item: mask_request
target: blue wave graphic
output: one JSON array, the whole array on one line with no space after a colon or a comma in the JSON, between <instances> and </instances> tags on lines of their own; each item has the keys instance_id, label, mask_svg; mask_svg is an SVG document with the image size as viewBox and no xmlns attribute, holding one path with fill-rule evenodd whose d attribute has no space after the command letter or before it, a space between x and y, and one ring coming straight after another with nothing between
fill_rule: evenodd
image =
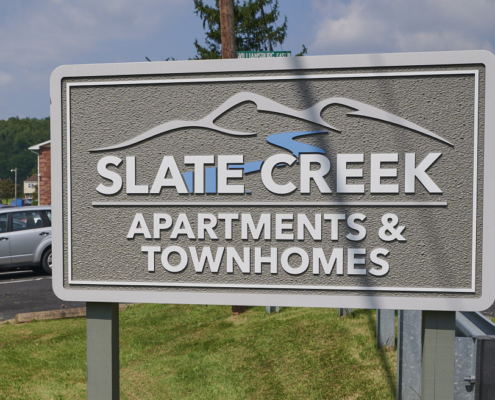
<instances>
[{"instance_id":1,"label":"blue wave graphic","mask_svg":"<svg viewBox=\"0 0 495 400\"><path fill-rule=\"evenodd\" d=\"M326 131L313 131L309 132L284 132L273 134L267 137L267 142L290 152L299 160L300 154L305 153L314 153L325 154L324 150L318 147L296 141L295 138L316 134L329 133ZM209 194L213 194L217 193L217 167L205 168L205 193ZM242 164L232 165L231 164L230 169L243 169L245 175L246 174L260 171L263 161L253 161ZM194 193L194 171L189 171L182 174L189 193Z\"/></svg>"},{"instance_id":2,"label":"blue wave graphic","mask_svg":"<svg viewBox=\"0 0 495 400\"><path fill-rule=\"evenodd\" d=\"M236 165L232 165L231 164L230 169L242 169L244 170L244 174L260 171L263 161L255 161L253 162L249 162L244 164Z\"/></svg>"},{"instance_id":3,"label":"blue wave graphic","mask_svg":"<svg viewBox=\"0 0 495 400\"><path fill-rule=\"evenodd\" d=\"M329 133L326 131L314 131L310 132L285 132L273 134L267 137L267 142L282 148L291 152L298 160L301 153L316 153L325 154L324 150L318 147L296 141L295 138L315 134Z\"/></svg>"}]
</instances>

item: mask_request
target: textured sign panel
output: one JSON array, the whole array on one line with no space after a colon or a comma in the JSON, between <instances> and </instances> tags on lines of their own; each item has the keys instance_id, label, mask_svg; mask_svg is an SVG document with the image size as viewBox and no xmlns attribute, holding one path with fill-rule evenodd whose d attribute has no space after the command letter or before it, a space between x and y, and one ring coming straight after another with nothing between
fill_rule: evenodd
<instances>
[{"instance_id":1,"label":"textured sign panel","mask_svg":"<svg viewBox=\"0 0 495 400\"><path fill-rule=\"evenodd\" d=\"M494 196L494 184L488 172L493 166L493 117L484 111L493 107L493 54L485 52L459 52L260 60L235 60L75 66L60 67L52 74L52 178L54 182L54 289L59 297L70 300L388 308L472 310L489 307L494 299L492 258L494 212L488 200Z\"/></svg>"}]
</instances>

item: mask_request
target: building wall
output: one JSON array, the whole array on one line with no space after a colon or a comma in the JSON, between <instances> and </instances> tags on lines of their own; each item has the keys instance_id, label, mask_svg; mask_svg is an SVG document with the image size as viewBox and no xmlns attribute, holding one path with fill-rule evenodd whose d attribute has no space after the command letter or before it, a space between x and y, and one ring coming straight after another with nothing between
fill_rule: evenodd
<instances>
[{"instance_id":1,"label":"building wall","mask_svg":"<svg viewBox=\"0 0 495 400\"><path fill-rule=\"evenodd\" d=\"M36 190L37 182L31 181L24 181L24 190L25 198L33 199L33 194ZM28 187L31 185L33 187Z\"/></svg>"},{"instance_id":2,"label":"building wall","mask_svg":"<svg viewBox=\"0 0 495 400\"><path fill-rule=\"evenodd\" d=\"M39 189L40 205L51 205L51 158L50 160L51 152L51 147L41 147L39 151L39 180L40 178Z\"/></svg>"}]
</instances>

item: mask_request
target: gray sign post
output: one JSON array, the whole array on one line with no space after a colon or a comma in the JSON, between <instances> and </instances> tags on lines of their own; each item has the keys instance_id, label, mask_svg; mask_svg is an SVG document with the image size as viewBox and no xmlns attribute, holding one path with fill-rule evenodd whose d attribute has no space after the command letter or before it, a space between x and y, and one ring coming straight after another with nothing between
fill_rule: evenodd
<instances>
[{"instance_id":1,"label":"gray sign post","mask_svg":"<svg viewBox=\"0 0 495 400\"><path fill-rule=\"evenodd\" d=\"M490 52L458 52L229 60L61 66L51 76L51 105L54 290L61 299L101 303L131 302L387 309L418 309L436 311L472 311L488 308L495 299L495 270L489 264L495 257L495 206L488 199L495 198L495 183L491 177L495 164L495 113L484 112L495 107L495 57Z\"/></svg>"},{"instance_id":2,"label":"gray sign post","mask_svg":"<svg viewBox=\"0 0 495 400\"><path fill-rule=\"evenodd\" d=\"M424 311L423 316L422 349L422 370L421 399L454 400L454 395L455 346L455 312L449 311L444 312L432 311Z\"/></svg>"},{"instance_id":3,"label":"gray sign post","mask_svg":"<svg viewBox=\"0 0 495 400\"><path fill-rule=\"evenodd\" d=\"M115 400L119 399L119 308L117 303L97 303L87 302L87 387L88 399L102 399Z\"/></svg>"},{"instance_id":4,"label":"gray sign post","mask_svg":"<svg viewBox=\"0 0 495 400\"><path fill-rule=\"evenodd\" d=\"M377 343L378 347L382 348L389 347L395 347L395 310L382 310L378 309L376 312L376 331Z\"/></svg>"},{"instance_id":5,"label":"gray sign post","mask_svg":"<svg viewBox=\"0 0 495 400\"><path fill-rule=\"evenodd\" d=\"M422 312L417 310L398 310L398 329L397 360L397 400L421 400L421 372L422 350Z\"/></svg>"}]
</instances>

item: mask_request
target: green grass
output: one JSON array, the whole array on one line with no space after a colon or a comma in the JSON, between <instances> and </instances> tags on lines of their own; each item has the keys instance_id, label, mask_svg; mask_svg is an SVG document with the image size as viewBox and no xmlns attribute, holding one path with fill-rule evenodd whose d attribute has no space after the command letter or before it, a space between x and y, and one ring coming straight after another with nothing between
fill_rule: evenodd
<instances>
[{"instance_id":1,"label":"green grass","mask_svg":"<svg viewBox=\"0 0 495 400\"><path fill-rule=\"evenodd\" d=\"M10 198L8 199L1 199L3 205L11 205L11 204L14 199L15 198ZM24 199L25 198L24 195L18 195L19 200L20 199ZM33 200L32 206L33 205L37 205L37 200Z\"/></svg>"},{"instance_id":2,"label":"green grass","mask_svg":"<svg viewBox=\"0 0 495 400\"><path fill-rule=\"evenodd\" d=\"M396 352L376 349L375 340L375 315L374 311L358 310L353 317L338 317L334 309L282 308L280 313L267 315L263 307L252 308L238 317L232 317L230 307L221 306L157 305L135 305L120 313L120 378L122 399L372 399L393 399L395 395ZM37 322L24 325L5 325L0 328L0 399L86 399L85 319Z\"/></svg>"}]
</instances>

